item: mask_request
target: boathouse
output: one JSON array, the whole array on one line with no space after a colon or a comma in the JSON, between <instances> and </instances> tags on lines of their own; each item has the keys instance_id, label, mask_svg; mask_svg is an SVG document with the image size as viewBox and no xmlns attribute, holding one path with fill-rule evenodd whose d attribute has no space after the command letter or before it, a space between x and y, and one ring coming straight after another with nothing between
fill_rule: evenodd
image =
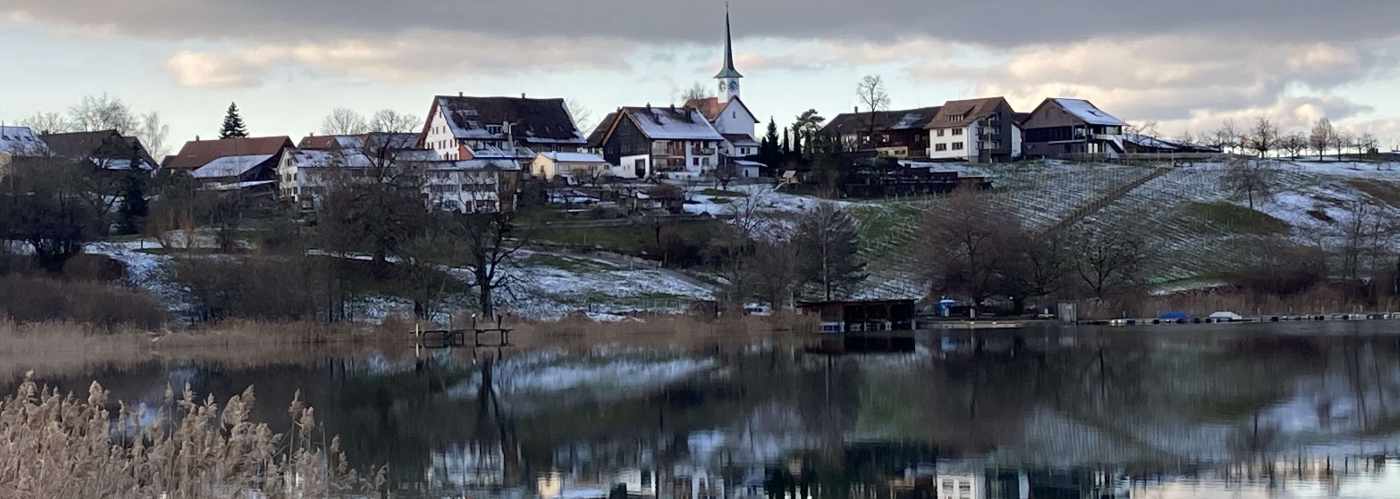
<instances>
[{"instance_id":1,"label":"boathouse","mask_svg":"<svg viewBox=\"0 0 1400 499\"><path fill-rule=\"evenodd\" d=\"M859 300L812 302L803 302L798 304L798 308L805 314L818 316L821 324L821 333L856 333L902 331L912 331L916 329L915 316L915 300L909 299L899 300Z\"/></svg>"}]
</instances>

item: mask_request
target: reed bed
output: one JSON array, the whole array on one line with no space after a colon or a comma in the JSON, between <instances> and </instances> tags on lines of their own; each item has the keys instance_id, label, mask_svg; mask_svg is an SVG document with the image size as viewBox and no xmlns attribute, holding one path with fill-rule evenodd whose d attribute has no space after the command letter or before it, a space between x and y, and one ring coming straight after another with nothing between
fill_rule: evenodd
<instances>
[{"instance_id":1,"label":"reed bed","mask_svg":"<svg viewBox=\"0 0 1400 499\"><path fill-rule=\"evenodd\" d=\"M39 498L108 499L143 498L342 497L371 495L384 489L386 470L383 466L361 475L346 462L338 436L328 438L317 424L314 410L296 397L290 405L291 430L285 434L274 434L267 424L249 419L256 398L251 387L220 406L211 398L199 402L187 387L179 397L168 387L163 406L154 413L134 411L118 401L114 409L106 391L94 381L85 399L38 386L28 375L13 395L0 399L0 498Z\"/></svg>"}]
</instances>

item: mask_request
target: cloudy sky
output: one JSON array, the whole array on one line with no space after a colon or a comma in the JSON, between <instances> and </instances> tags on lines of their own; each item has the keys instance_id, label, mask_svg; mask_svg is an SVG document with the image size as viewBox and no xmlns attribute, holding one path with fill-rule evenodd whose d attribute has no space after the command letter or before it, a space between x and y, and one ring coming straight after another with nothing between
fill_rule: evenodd
<instances>
[{"instance_id":1,"label":"cloudy sky","mask_svg":"<svg viewBox=\"0 0 1400 499\"><path fill-rule=\"evenodd\" d=\"M423 115L433 94L520 95L570 98L591 111L593 122L618 105L668 104L696 81L710 88L721 57L723 3L718 0L332 0L0 0L0 46L5 51L0 90L0 119L11 123L41 111L63 111L85 95L111 94L140 112L158 111L171 126L170 143L216 134L225 106L236 100L253 134L301 136L317 130L323 116L339 105L370 113L383 107ZM744 99L757 114L783 123L809 107L831 116L856 105L855 84L866 73L885 77L894 108L936 105L948 99L1001 95L1026 112L1046 96L1087 97L1111 113L1131 121L1156 121L1163 134L1202 133L1228 118L1243 122L1266 114L1290 130L1325 116L1355 132L1378 135L1386 149L1400 144L1400 2L1381 0L1175 0L1170 2L867 0L732 0L737 66L744 75Z\"/></svg>"}]
</instances>

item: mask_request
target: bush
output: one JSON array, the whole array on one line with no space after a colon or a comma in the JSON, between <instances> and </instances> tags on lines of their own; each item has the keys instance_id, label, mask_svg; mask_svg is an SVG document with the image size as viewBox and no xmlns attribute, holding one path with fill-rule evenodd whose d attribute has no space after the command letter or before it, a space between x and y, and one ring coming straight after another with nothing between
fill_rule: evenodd
<instances>
[{"instance_id":1,"label":"bush","mask_svg":"<svg viewBox=\"0 0 1400 499\"><path fill-rule=\"evenodd\" d=\"M106 284L65 281L36 277L0 276L0 313L14 321L22 323L53 321L67 321L87 323L110 331L119 327L132 327L150 330L161 328L167 319L166 310L156 299L145 292Z\"/></svg>"},{"instance_id":2,"label":"bush","mask_svg":"<svg viewBox=\"0 0 1400 499\"><path fill-rule=\"evenodd\" d=\"M232 318L275 321L292 321L314 319L318 316L319 292L323 286L313 285L317 268L304 258L259 258L185 257L178 259L166 268L168 280L179 285L196 308L197 319L204 321L218 321Z\"/></svg>"}]
</instances>

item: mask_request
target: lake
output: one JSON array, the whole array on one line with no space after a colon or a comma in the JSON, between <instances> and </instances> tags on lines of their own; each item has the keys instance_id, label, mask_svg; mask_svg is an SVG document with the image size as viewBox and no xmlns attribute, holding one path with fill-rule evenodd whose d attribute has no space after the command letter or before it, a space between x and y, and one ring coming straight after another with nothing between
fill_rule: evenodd
<instances>
[{"instance_id":1,"label":"lake","mask_svg":"<svg viewBox=\"0 0 1400 499\"><path fill-rule=\"evenodd\" d=\"M94 378L120 399L159 407L167 385L223 400L251 385L258 391L257 417L286 431L288 403L299 389L329 433L343 436L350 459L360 465L389 464L395 497L607 497L624 489L632 497L882 497L973 498L1400 497L1400 327L1394 322L1329 322L1262 325L1169 326L1127 329L1047 327L1022 331L922 333L912 340L820 346L806 337L666 348L614 344L585 348L416 350L412 346L334 354L310 351L273 361L214 362L182 359L179 354L67 372L38 372L38 380L82 393Z\"/></svg>"}]
</instances>

